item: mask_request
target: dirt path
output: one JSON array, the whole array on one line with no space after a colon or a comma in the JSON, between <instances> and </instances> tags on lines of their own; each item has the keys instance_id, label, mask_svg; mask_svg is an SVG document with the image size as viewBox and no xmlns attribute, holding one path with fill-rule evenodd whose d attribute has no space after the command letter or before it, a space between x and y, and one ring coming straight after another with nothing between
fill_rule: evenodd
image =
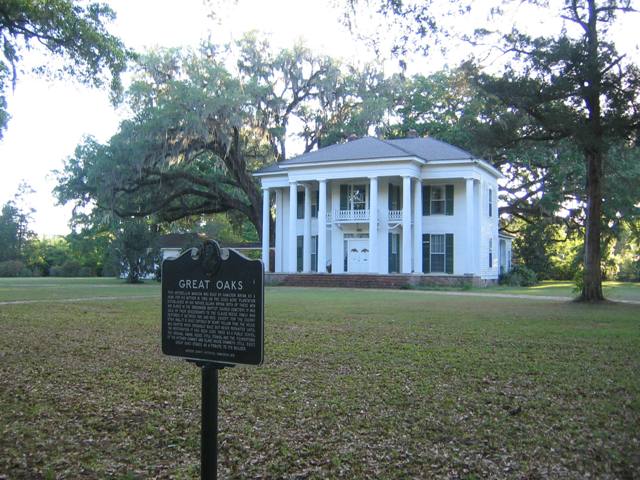
<instances>
[{"instance_id":1,"label":"dirt path","mask_svg":"<svg viewBox=\"0 0 640 480\"><path fill-rule=\"evenodd\" d=\"M414 290L413 293L422 294L444 295L448 296L485 297L495 298L514 299L549 301L565 302L572 301L574 297L562 296L536 295L497 293L486 293L428 290ZM151 295L109 296L81 297L77 298L51 299L25 300L0 301L0 306L4 305L27 304L72 302L73 303L89 301L118 300L159 298L159 294ZM629 300L615 299L610 301L617 303L636 305L640 305L640 301L634 300ZM370 289L361 289L365 291Z\"/></svg>"}]
</instances>

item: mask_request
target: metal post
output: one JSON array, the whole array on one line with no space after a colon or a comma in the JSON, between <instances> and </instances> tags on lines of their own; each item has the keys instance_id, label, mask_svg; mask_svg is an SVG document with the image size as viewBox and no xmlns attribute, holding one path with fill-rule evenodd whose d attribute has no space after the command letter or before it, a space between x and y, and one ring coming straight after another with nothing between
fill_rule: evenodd
<instances>
[{"instance_id":1,"label":"metal post","mask_svg":"<svg viewBox=\"0 0 640 480\"><path fill-rule=\"evenodd\" d=\"M202 383L201 402L202 400L201 423L201 480L217 480L217 444L218 422L218 367L210 364L205 364L201 365Z\"/></svg>"}]
</instances>

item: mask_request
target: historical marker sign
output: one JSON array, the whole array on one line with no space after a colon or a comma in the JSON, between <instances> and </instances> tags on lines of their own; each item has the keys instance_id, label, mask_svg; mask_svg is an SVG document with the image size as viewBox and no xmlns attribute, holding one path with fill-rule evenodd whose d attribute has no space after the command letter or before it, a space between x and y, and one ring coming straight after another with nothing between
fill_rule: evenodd
<instances>
[{"instance_id":1,"label":"historical marker sign","mask_svg":"<svg viewBox=\"0 0 640 480\"><path fill-rule=\"evenodd\" d=\"M229 248L227 258L223 258L216 242L207 241L195 256L189 251L174 259L166 259L162 265L162 350L165 354L193 360L230 364L245 364L258 365L263 362L264 328L263 311L263 266L261 260L251 260Z\"/></svg>"}]
</instances>

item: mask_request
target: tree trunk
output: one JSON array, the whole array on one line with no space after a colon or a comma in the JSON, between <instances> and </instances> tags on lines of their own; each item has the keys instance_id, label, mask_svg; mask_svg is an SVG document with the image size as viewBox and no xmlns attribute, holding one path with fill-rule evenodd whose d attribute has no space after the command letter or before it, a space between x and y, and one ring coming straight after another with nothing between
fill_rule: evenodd
<instances>
[{"instance_id":1,"label":"tree trunk","mask_svg":"<svg viewBox=\"0 0 640 480\"><path fill-rule=\"evenodd\" d=\"M601 254L601 246L600 242L602 221L602 191L603 169L603 156L601 152L588 151L586 155L586 164L587 170L586 187L587 199L586 222L583 283L581 295L579 300L584 301L595 302L604 300L602 289Z\"/></svg>"}]
</instances>

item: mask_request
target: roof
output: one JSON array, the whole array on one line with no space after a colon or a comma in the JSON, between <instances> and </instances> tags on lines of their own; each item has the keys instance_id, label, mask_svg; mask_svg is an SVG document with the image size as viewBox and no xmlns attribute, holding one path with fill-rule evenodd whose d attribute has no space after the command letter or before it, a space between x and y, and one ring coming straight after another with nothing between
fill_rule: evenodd
<instances>
[{"instance_id":1,"label":"roof","mask_svg":"<svg viewBox=\"0 0 640 480\"><path fill-rule=\"evenodd\" d=\"M440 161L467 160L476 158L470 153L457 147L441 141L431 138L406 138L402 139L388 140L387 142L412 154L426 161Z\"/></svg>"},{"instance_id":2,"label":"roof","mask_svg":"<svg viewBox=\"0 0 640 480\"><path fill-rule=\"evenodd\" d=\"M387 158L391 159L398 158L416 157L426 162L461 160L471 160L475 158L472 154L450 144L431 138L409 138L389 140L384 140L372 137L365 137L340 144L336 144L294 157L258 170L258 174L277 172L289 166L333 162L347 162L361 160Z\"/></svg>"}]
</instances>

